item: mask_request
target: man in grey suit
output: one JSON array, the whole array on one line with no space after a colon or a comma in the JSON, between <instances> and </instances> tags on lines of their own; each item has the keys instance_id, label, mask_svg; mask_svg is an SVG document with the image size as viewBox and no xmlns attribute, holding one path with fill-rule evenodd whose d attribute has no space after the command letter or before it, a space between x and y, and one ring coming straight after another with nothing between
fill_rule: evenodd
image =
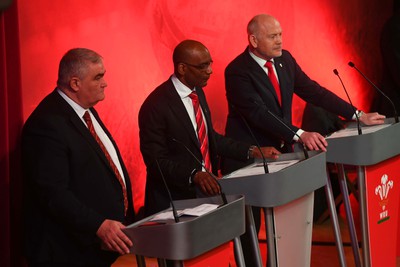
<instances>
[{"instance_id":1,"label":"man in grey suit","mask_svg":"<svg viewBox=\"0 0 400 267\"><path fill-rule=\"evenodd\" d=\"M126 225L134 221L134 215L131 186L128 174L116 144L93 107L105 97L104 91L107 84L104 78L105 70L102 58L97 52L83 48L76 48L67 52L60 61L57 88L42 100L25 123L22 136L22 149L25 196L25 243L26 255L29 266L110 266L120 254L128 254L133 242L121 231ZM85 113L91 124L83 119ZM91 125L98 137L91 133Z\"/></svg>"}]
</instances>

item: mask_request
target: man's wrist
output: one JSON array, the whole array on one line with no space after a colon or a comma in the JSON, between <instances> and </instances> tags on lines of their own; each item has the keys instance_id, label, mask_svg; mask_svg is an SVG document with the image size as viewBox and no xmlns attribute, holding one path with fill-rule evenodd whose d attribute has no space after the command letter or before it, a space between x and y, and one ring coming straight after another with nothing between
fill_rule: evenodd
<instances>
[{"instance_id":1,"label":"man's wrist","mask_svg":"<svg viewBox=\"0 0 400 267\"><path fill-rule=\"evenodd\" d=\"M364 112L360 110L356 110L356 113L354 114L352 119L355 120L358 118L362 118L360 117L363 116L365 113Z\"/></svg>"}]
</instances>

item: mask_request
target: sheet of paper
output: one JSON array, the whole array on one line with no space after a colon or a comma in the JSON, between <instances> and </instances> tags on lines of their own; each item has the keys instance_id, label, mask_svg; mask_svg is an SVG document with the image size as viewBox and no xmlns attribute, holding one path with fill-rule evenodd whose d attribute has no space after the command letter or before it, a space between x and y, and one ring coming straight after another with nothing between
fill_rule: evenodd
<instances>
[{"instance_id":1,"label":"sheet of paper","mask_svg":"<svg viewBox=\"0 0 400 267\"><path fill-rule=\"evenodd\" d=\"M245 168L244 168L227 175L228 176L224 176L224 180L226 178L233 178L238 177L249 176L265 174L263 163L258 163ZM275 162L268 162L267 164L269 173L272 173L277 172L294 164L300 161L296 159L296 160L279 161Z\"/></svg>"},{"instance_id":2,"label":"sheet of paper","mask_svg":"<svg viewBox=\"0 0 400 267\"><path fill-rule=\"evenodd\" d=\"M219 205L215 204L208 204L206 203L193 208L183 210L182 216L183 215L196 216L200 216L218 208Z\"/></svg>"},{"instance_id":3,"label":"sheet of paper","mask_svg":"<svg viewBox=\"0 0 400 267\"><path fill-rule=\"evenodd\" d=\"M205 214L219 207L219 205L215 204L210 204L206 203L195 207L182 210L177 210L177 213L178 217L185 215L191 216L195 216L197 217ZM162 212L155 215L150 221L160 221L165 220L174 219L173 213L172 210Z\"/></svg>"},{"instance_id":4,"label":"sheet of paper","mask_svg":"<svg viewBox=\"0 0 400 267\"><path fill-rule=\"evenodd\" d=\"M358 135L358 129L356 128L345 128L347 129L340 130L334 133L327 137L326 138L326 139L335 138L345 137L350 136L354 136ZM362 134L372 133L378 131L391 125L392 124L385 124L381 125L378 125L362 127L361 130L362 130Z\"/></svg>"}]
</instances>

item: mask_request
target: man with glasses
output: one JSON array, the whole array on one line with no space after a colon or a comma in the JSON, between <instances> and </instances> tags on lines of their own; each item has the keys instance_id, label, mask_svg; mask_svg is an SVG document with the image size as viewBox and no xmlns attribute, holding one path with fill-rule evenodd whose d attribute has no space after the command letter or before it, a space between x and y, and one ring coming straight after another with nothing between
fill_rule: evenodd
<instances>
[{"instance_id":1,"label":"man with glasses","mask_svg":"<svg viewBox=\"0 0 400 267\"><path fill-rule=\"evenodd\" d=\"M219 156L232 157L238 160L245 161L250 157L261 157L260 152L249 144L237 142L221 135L214 131L210 113L202 87L206 86L212 72L212 59L208 50L204 45L197 41L191 40L185 40L176 46L173 53L174 73L169 79L159 86L147 97L139 112L140 147L147 169L147 176L145 202L145 215L151 215L170 206L170 200L161 176L165 179L173 199L185 199L196 198L198 194L207 196L219 194L220 190L216 181L208 172L212 172L217 176ZM279 153L276 149L266 147L261 149L266 157L276 158Z\"/></svg>"}]
</instances>

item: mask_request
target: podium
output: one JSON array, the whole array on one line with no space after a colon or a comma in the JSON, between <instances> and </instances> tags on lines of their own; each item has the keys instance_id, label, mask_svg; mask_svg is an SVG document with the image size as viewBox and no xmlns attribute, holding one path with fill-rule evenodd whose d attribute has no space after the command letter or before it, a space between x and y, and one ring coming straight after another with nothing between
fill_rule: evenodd
<instances>
[{"instance_id":1,"label":"podium","mask_svg":"<svg viewBox=\"0 0 400 267\"><path fill-rule=\"evenodd\" d=\"M347 128L337 132L327 138L328 144L327 161L337 164L339 173L340 185L342 193L356 266L392 266L396 266L396 256L398 224L399 191L400 179L400 143L398 139L400 135L400 123L392 124L393 119L387 119L384 125L362 127L363 135L357 135L356 123L349 124ZM362 239L362 253L363 265L360 259L360 253L345 177L344 164L355 166L357 170L357 178L359 197Z\"/></svg>"},{"instance_id":2,"label":"podium","mask_svg":"<svg viewBox=\"0 0 400 267\"><path fill-rule=\"evenodd\" d=\"M223 177L220 182L224 192L230 194L245 194L246 210L246 218L251 218L247 223L247 231L251 232L253 245L259 266L262 266L256 232L250 206L258 206L264 209L267 236L267 261L269 267L278 266L310 266L313 213L313 196L315 190L327 185L326 160L326 152L309 151L309 158L305 159L303 153L293 153L281 154L277 161L268 161L269 173L264 173L263 163L257 162ZM330 189L330 205L336 224L334 229L340 258L344 261L344 255L340 232L331 188ZM280 170L279 165L286 165L284 168Z\"/></svg>"},{"instance_id":3,"label":"podium","mask_svg":"<svg viewBox=\"0 0 400 267\"><path fill-rule=\"evenodd\" d=\"M173 260L175 266L183 266L182 261L192 259L201 255L225 243L238 238L245 231L244 210L244 197L241 195L226 195L228 203L222 206L221 196L173 201L177 210L192 208L204 204L220 204L218 208L211 211L198 217L190 216L183 216L179 217L179 222L175 222L173 218L161 221L153 222L151 220L156 214L134 223L130 225L123 230L132 241L133 245L130 252L137 255ZM241 252L240 241L239 241L239 248L235 248L240 257L239 261L243 262L243 256Z\"/></svg>"}]
</instances>

